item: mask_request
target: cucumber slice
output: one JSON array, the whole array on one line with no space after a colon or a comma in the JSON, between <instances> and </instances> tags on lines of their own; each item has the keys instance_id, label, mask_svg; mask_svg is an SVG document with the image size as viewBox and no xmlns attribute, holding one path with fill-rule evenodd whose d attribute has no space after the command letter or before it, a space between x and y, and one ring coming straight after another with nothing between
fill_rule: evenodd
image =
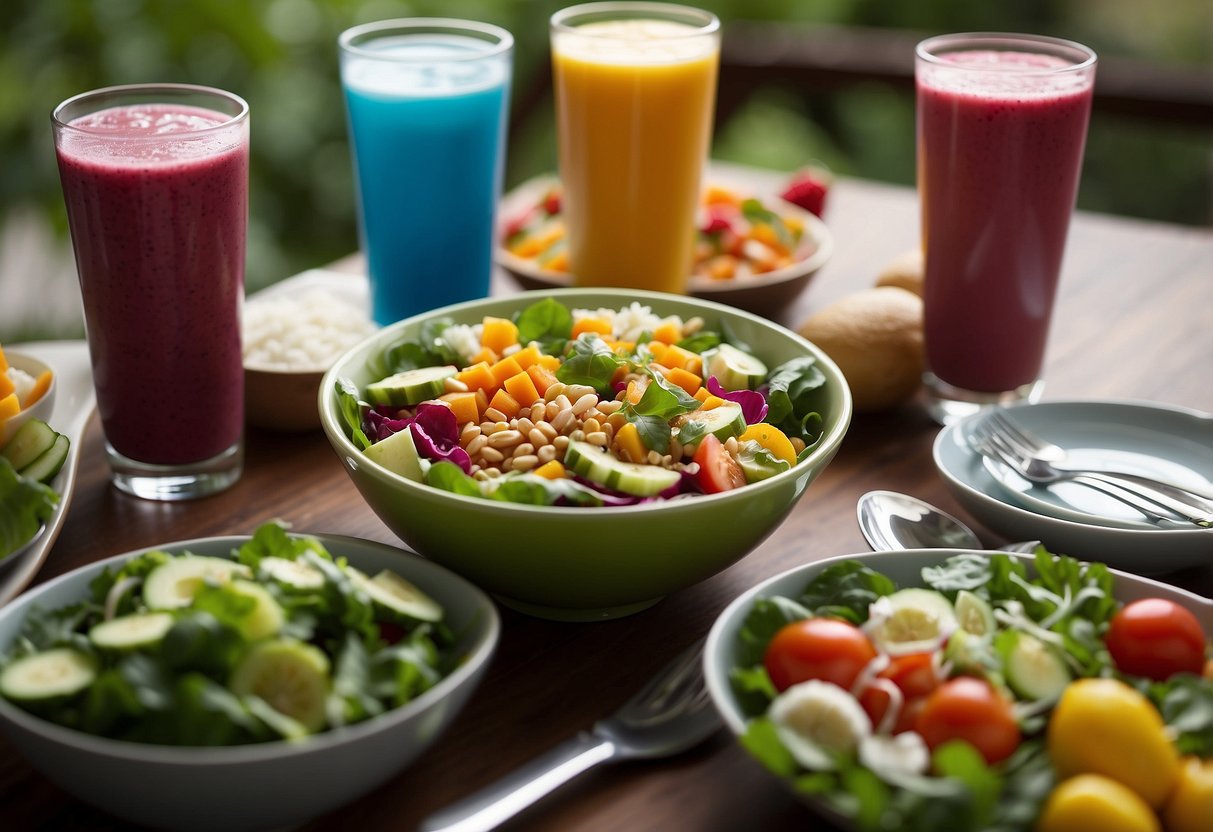
<instances>
[{"instance_id":1,"label":"cucumber slice","mask_svg":"<svg viewBox=\"0 0 1213 832\"><path fill-rule=\"evenodd\" d=\"M1004 674L1011 689L1022 698L1032 700L1052 699L1059 696L1072 679L1071 675L1064 662L1053 648L1032 635L1021 631L1007 631L999 636L997 643L999 651L1003 657Z\"/></svg>"},{"instance_id":2,"label":"cucumber slice","mask_svg":"<svg viewBox=\"0 0 1213 832\"><path fill-rule=\"evenodd\" d=\"M424 477L421 462L410 428L405 428L388 437L373 444L364 451L367 457L392 472L417 482L424 482Z\"/></svg>"},{"instance_id":3,"label":"cucumber slice","mask_svg":"<svg viewBox=\"0 0 1213 832\"><path fill-rule=\"evenodd\" d=\"M73 696L91 685L97 674L96 664L92 657L72 648L56 648L18 659L6 667L0 675L0 694L13 701L32 703L40 702Z\"/></svg>"},{"instance_id":4,"label":"cucumber slice","mask_svg":"<svg viewBox=\"0 0 1213 832\"><path fill-rule=\"evenodd\" d=\"M207 581L226 583L237 577L251 577L250 571L243 565L227 559L205 556L185 555L166 562L149 573L143 587L143 598L148 607L154 610L169 610L188 606L200 587Z\"/></svg>"},{"instance_id":5,"label":"cucumber slice","mask_svg":"<svg viewBox=\"0 0 1213 832\"><path fill-rule=\"evenodd\" d=\"M134 650L150 647L161 642L174 623L173 615L163 612L151 612L120 616L96 625L89 632L89 637L93 644L101 648L113 650Z\"/></svg>"},{"instance_id":6,"label":"cucumber slice","mask_svg":"<svg viewBox=\"0 0 1213 832\"><path fill-rule=\"evenodd\" d=\"M366 394L369 401L374 404L403 406L416 404L440 396L445 390L444 380L458 372L457 368L451 365L420 368L399 373L369 384L366 389Z\"/></svg>"},{"instance_id":7,"label":"cucumber slice","mask_svg":"<svg viewBox=\"0 0 1213 832\"><path fill-rule=\"evenodd\" d=\"M382 570L372 578L352 567L347 567L347 572L357 587L363 590L374 603L390 611L418 621L436 622L442 619L444 612L443 607L410 582L390 570Z\"/></svg>"},{"instance_id":8,"label":"cucumber slice","mask_svg":"<svg viewBox=\"0 0 1213 832\"><path fill-rule=\"evenodd\" d=\"M960 627L952 633L947 642L943 655L944 661L950 663L956 673L978 675L987 677L1000 669L1001 664L988 637L976 635Z\"/></svg>"},{"instance_id":9,"label":"cucumber slice","mask_svg":"<svg viewBox=\"0 0 1213 832\"><path fill-rule=\"evenodd\" d=\"M753 483L786 471L791 467L786 460L776 458L771 452L755 440L748 440L741 443L738 448L737 459L745 475L747 483Z\"/></svg>"},{"instance_id":10,"label":"cucumber slice","mask_svg":"<svg viewBox=\"0 0 1213 832\"><path fill-rule=\"evenodd\" d=\"M234 593L253 602L253 606L239 623L239 627L244 637L250 641L258 641L278 634L284 625L285 615L281 607L273 597L265 588L254 582L243 580L233 580L229 589Z\"/></svg>"},{"instance_id":11,"label":"cucumber slice","mask_svg":"<svg viewBox=\"0 0 1213 832\"><path fill-rule=\"evenodd\" d=\"M48 483L59 473L67 458L71 440L63 434L57 434L52 446L31 463L18 471L19 475L44 483Z\"/></svg>"},{"instance_id":12,"label":"cucumber slice","mask_svg":"<svg viewBox=\"0 0 1213 832\"><path fill-rule=\"evenodd\" d=\"M307 591L319 589L325 584L325 576L319 570L304 562L271 556L263 558L260 562L260 569L271 579L290 588Z\"/></svg>"},{"instance_id":13,"label":"cucumber slice","mask_svg":"<svg viewBox=\"0 0 1213 832\"><path fill-rule=\"evenodd\" d=\"M905 654L932 650L940 646L940 640L956 629L957 622L952 604L940 593L932 590L917 588L908 588L897 591L877 602L888 604L888 616L874 629L873 638L890 653Z\"/></svg>"},{"instance_id":14,"label":"cucumber slice","mask_svg":"<svg viewBox=\"0 0 1213 832\"><path fill-rule=\"evenodd\" d=\"M765 364L755 357L725 342L706 353L704 357L707 377L715 376L725 390L732 391L755 388L765 380L769 371Z\"/></svg>"},{"instance_id":15,"label":"cucumber slice","mask_svg":"<svg viewBox=\"0 0 1213 832\"><path fill-rule=\"evenodd\" d=\"M320 731L326 724L325 706L330 687L330 664L324 653L312 645L292 639L282 639L262 643L253 648L236 666L228 685L232 692L241 697L254 696L262 700L274 710L298 722L308 732Z\"/></svg>"},{"instance_id":16,"label":"cucumber slice","mask_svg":"<svg viewBox=\"0 0 1213 832\"><path fill-rule=\"evenodd\" d=\"M984 599L967 590L960 590L955 601L954 610L957 621L960 628L970 634L983 637L991 637L997 628L991 607Z\"/></svg>"},{"instance_id":17,"label":"cucumber slice","mask_svg":"<svg viewBox=\"0 0 1213 832\"><path fill-rule=\"evenodd\" d=\"M30 419L16 431L0 453L3 457L7 458L18 472L35 461L53 446L59 434L44 421L37 419Z\"/></svg>"},{"instance_id":18,"label":"cucumber slice","mask_svg":"<svg viewBox=\"0 0 1213 832\"><path fill-rule=\"evenodd\" d=\"M713 434L723 442L731 437L739 436L746 430L747 425L742 408L738 403L728 401L710 410L697 410L678 416L673 423L678 440L685 446L698 441L708 434Z\"/></svg>"},{"instance_id":19,"label":"cucumber slice","mask_svg":"<svg viewBox=\"0 0 1213 832\"><path fill-rule=\"evenodd\" d=\"M574 441L569 444L564 461L565 466L584 477L607 487L636 496L653 496L677 484L681 478L680 472L653 465L639 464L622 461L596 446L583 441Z\"/></svg>"}]
</instances>

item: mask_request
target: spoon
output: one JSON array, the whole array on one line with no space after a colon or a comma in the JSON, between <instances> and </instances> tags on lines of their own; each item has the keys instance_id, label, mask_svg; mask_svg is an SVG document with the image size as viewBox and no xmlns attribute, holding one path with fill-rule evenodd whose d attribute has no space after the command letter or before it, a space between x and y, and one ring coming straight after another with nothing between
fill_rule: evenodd
<instances>
[{"instance_id":1,"label":"spoon","mask_svg":"<svg viewBox=\"0 0 1213 832\"><path fill-rule=\"evenodd\" d=\"M984 547L977 535L961 521L933 505L908 495L890 491L877 490L866 493L859 498L857 505L857 517L861 532L874 551L935 548L980 550ZM1039 544L1036 540L999 547L1003 550L1030 552Z\"/></svg>"}]
</instances>

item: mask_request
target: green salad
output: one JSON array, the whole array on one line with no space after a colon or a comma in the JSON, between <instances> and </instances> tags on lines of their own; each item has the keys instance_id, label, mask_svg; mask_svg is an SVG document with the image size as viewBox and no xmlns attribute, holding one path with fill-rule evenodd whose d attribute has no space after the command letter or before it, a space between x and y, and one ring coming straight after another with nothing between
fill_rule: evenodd
<instances>
[{"instance_id":1,"label":"green salad","mask_svg":"<svg viewBox=\"0 0 1213 832\"><path fill-rule=\"evenodd\" d=\"M407 703L442 679L459 661L442 606L391 570L368 577L313 537L292 535L278 522L263 525L228 558L153 550L106 570L91 582L87 598L59 609L32 608L0 667L0 695L14 704L62 726L117 739L166 745L211 746L300 739L321 731L360 722Z\"/></svg>"},{"instance_id":2,"label":"green salad","mask_svg":"<svg viewBox=\"0 0 1213 832\"><path fill-rule=\"evenodd\" d=\"M888 577L853 559L828 566L795 597L759 598L737 634L739 662L729 675L738 704L749 719L742 742L768 769L867 830L1036 830L1042 832L1213 829L1213 673L1209 637L1190 610L1166 598L1144 598L1124 605L1114 596L1112 575L1105 567L1037 551L1032 571L1011 556L962 554L922 570L920 585L900 588Z\"/></svg>"}]
</instances>

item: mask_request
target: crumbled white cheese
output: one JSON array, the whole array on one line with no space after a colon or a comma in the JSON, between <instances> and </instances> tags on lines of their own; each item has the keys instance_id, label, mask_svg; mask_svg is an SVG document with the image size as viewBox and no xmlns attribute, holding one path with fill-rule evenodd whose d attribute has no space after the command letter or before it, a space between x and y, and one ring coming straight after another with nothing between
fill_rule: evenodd
<instances>
[{"instance_id":1,"label":"crumbled white cheese","mask_svg":"<svg viewBox=\"0 0 1213 832\"><path fill-rule=\"evenodd\" d=\"M23 403L37 381L34 377L22 370L12 366L7 369L7 375L14 386L17 400Z\"/></svg>"},{"instance_id":2,"label":"crumbled white cheese","mask_svg":"<svg viewBox=\"0 0 1213 832\"><path fill-rule=\"evenodd\" d=\"M376 330L366 311L343 299L321 289L311 289L298 295L254 299L245 305L242 324L244 364L255 369L302 371L325 370L345 351Z\"/></svg>"}]
</instances>

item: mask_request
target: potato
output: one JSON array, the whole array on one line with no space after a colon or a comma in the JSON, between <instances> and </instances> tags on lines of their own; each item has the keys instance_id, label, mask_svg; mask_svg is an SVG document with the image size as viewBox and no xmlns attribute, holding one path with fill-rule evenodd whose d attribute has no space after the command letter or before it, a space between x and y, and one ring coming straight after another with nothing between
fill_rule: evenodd
<instances>
[{"instance_id":1,"label":"potato","mask_svg":"<svg viewBox=\"0 0 1213 832\"><path fill-rule=\"evenodd\" d=\"M879 274L876 281L877 286L892 286L904 289L922 297L923 293L924 265L924 258L921 249L915 249L904 252L888 264Z\"/></svg>"}]
</instances>

